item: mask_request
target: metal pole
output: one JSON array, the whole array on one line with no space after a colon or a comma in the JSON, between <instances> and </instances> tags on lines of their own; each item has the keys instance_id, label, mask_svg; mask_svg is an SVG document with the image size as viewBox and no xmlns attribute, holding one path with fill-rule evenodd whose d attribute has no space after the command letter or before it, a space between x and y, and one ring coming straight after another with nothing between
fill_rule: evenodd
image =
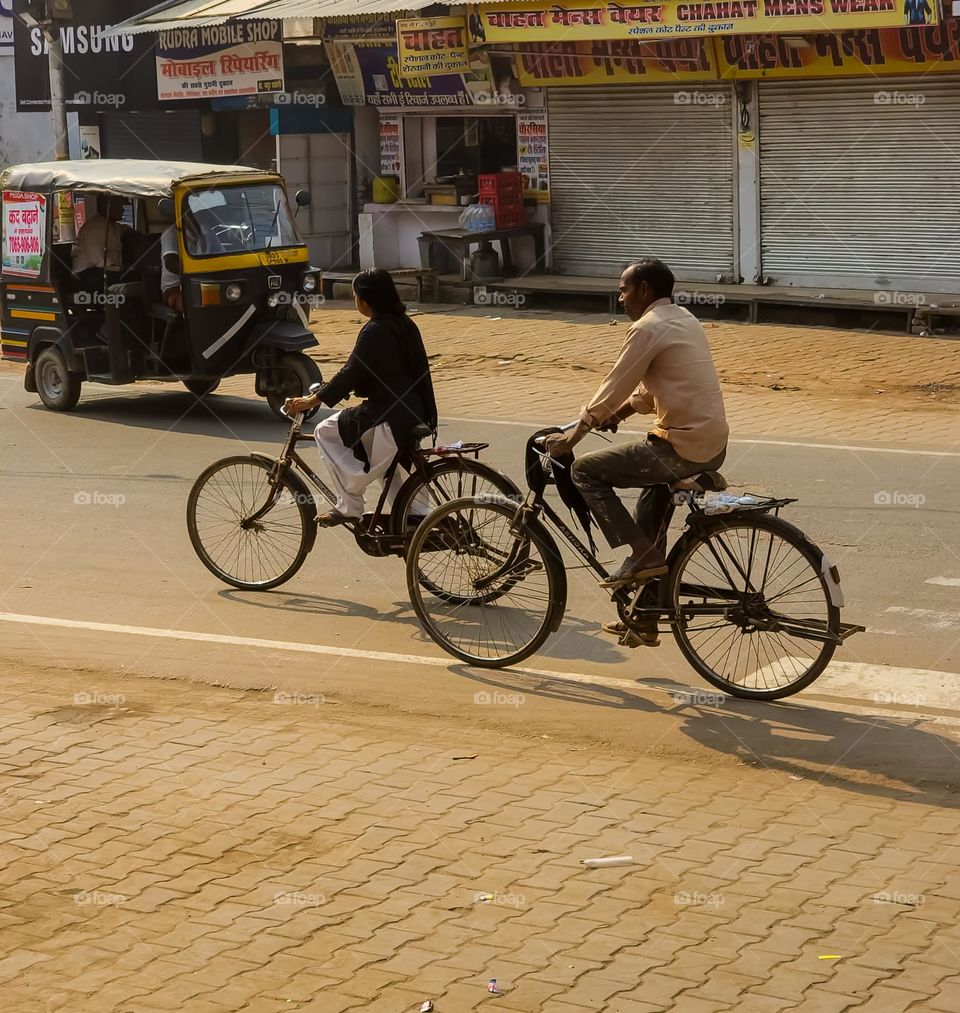
<instances>
[{"instance_id":1,"label":"metal pole","mask_svg":"<svg viewBox=\"0 0 960 1013\"><path fill-rule=\"evenodd\" d=\"M69 148L64 85L64 67L62 43L58 26L47 24L44 30L49 45L48 58L49 68L51 115L55 141L55 156L57 160L69 160Z\"/></svg>"}]
</instances>

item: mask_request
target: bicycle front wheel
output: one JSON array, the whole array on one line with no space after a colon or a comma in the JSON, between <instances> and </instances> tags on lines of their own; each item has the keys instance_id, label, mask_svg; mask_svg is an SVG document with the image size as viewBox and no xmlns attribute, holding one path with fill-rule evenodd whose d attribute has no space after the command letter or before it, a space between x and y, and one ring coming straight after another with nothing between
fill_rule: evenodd
<instances>
[{"instance_id":1,"label":"bicycle front wheel","mask_svg":"<svg viewBox=\"0 0 960 1013\"><path fill-rule=\"evenodd\" d=\"M410 535L429 512L447 502L467 497L500 496L521 501L523 496L511 479L491 466L471 458L451 457L429 464L427 480L416 472L399 493L392 512L395 534L402 536ZM446 588L421 574L422 587L449 602L479 602L493 599L500 594L496 589L482 596L458 594L454 588Z\"/></svg>"},{"instance_id":2,"label":"bicycle front wheel","mask_svg":"<svg viewBox=\"0 0 960 1013\"><path fill-rule=\"evenodd\" d=\"M468 663L486 667L502 667L520 662L536 652L562 619L566 595L566 575L556 544L539 524L525 524L512 531L517 504L507 500L467 498L456 499L437 508L418 527L409 549L407 561L407 585L413 607L425 631L443 650Z\"/></svg>"},{"instance_id":3,"label":"bicycle front wheel","mask_svg":"<svg viewBox=\"0 0 960 1013\"><path fill-rule=\"evenodd\" d=\"M293 484L286 479L278 492L270 484L270 465L253 457L232 457L214 463L199 476L190 492L187 508L187 524L191 543L204 566L225 583L244 590L267 590L286 582L300 569L309 551L309 511L300 499ZM251 523L249 519L271 501L275 501L266 513Z\"/></svg>"},{"instance_id":4,"label":"bicycle front wheel","mask_svg":"<svg viewBox=\"0 0 960 1013\"><path fill-rule=\"evenodd\" d=\"M760 514L737 514L710 522L682 548L668 575L667 598L679 620L673 630L679 649L695 670L710 684L732 695L742 698L772 700L789 696L810 685L822 673L836 649L840 627L839 608L833 605L822 567L823 554L797 528L782 519Z\"/></svg>"}]
</instances>

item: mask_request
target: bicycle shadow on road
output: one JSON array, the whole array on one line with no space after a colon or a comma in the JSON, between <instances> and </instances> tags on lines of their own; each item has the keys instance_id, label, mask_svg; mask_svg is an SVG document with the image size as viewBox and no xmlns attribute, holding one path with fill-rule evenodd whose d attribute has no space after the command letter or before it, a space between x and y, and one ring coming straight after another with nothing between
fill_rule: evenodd
<instances>
[{"instance_id":1,"label":"bicycle shadow on road","mask_svg":"<svg viewBox=\"0 0 960 1013\"><path fill-rule=\"evenodd\" d=\"M750 765L786 773L794 778L847 789L859 794L960 809L960 743L921 726L920 719L893 720L880 715L851 713L797 703L770 704L732 699L719 707L679 705L674 712L681 719L680 732L710 750L731 755Z\"/></svg>"},{"instance_id":2,"label":"bicycle shadow on road","mask_svg":"<svg viewBox=\"0 0 960 1013\"><path fill-rule=\"evenodd\" d=\"M243 605L284 612L315 616L342 617L398 622L406 625L419 626L408 602L395 603L393 611L385 611L381 608L342 598L333 598L311 593L274 590L266 591L244 591L237 589L220 589L216 595L225 600Z\"/></svg>"},{"instance_id":3,"label":"bicycle shadow on road","mask_svg":"<svg viewBox=\"0 0 960 1013\"><path fill-rule=\"evenodd\" d=\"M750 766L791 776L796 789L824 784L861 795L960 809L960 743L922 726L918 719L891 719L882 715L850 713L796 703L767 703L727 698L714 691L699 691L668 680L646 679L637 685L637 693L587 682L577 683L532 672L496 671L454 664L448 670L484 688L571 704L581 704L640 714L657 722L637 730L638 740L657 744L661 748L675 746L678 735L713 753L722 753ZM603 724L601 734L616 734L613 725ZM594 726L584 725L582 731L589 735Z\"/></svg>"}]
</instances>

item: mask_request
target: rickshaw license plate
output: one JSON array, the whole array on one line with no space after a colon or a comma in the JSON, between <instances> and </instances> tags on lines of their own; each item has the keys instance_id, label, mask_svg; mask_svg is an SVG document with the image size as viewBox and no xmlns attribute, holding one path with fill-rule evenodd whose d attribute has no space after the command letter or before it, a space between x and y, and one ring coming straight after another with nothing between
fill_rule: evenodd
<instances>
[{"instance_id":1,"label":"rickshaw license plate","mask_svg":"<svg viewBox=\"0 0 960 1013\"><path fill-rule=\"evenodd\" d=\"M261 262L267 265L282 265L286 261L283 253L279 251L274 252L268 251L261 254Z\"/></svg>"}]
</instances>

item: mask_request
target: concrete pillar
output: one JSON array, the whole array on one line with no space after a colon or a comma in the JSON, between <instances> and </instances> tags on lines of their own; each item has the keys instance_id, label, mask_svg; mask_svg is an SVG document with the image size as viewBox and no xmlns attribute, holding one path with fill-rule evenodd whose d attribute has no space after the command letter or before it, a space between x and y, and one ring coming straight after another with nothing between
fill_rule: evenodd
<instances>
[{"instance_id":1,"label":"concrete pillar","mask_svg":"<svg viewBox=\"0 0 960 1013\"><path fill-rule=\"evenodd\" d=\"M736 81L733 109L734 122L733 126L737 139L738 272L744 284L758 284L762 275L760 221L759 113L756 81Z\"/></svg>"}]
</instances>

